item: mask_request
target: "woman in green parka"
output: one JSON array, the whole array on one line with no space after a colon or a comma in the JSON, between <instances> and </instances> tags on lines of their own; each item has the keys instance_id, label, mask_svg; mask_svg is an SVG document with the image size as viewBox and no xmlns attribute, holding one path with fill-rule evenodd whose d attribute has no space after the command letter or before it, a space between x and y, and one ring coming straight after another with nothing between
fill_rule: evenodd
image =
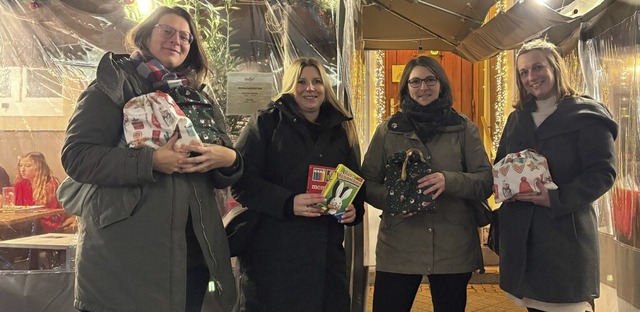
<instances>
[{"instance_id":1,"label":"woman in green parka","mask_svg":"<svg viewBox=\"0 0 640 312\"><path fill-rule=\"evenodd\" d=\"M76 211L81 210L76 263L75 307L82 311L168 311L200 311L207 288L212 290L222 311L231 311L237 299L226 237L214 196L214 189L228 187L241 176L243 165L241 157L231 146L220 107L199 89L209 69L194 22L186 11L180 8L160 7L128 33L128 47L134 51L131 55L116 55L108 52L99 63L97 77L82 94L68 125L61 161L66 172L76 181L96 185L96 189L84 207L75 207ZM202 123L193 122L205 146L182 146L187 152L176 152L173 148L178 136L173 135L164 146L157 148L130 148L118 143L123 139L123 105L134 97L159 90L172 94L177 90L191 96L198 95L201 103L180 105L183 111L197 113ZM216 142L206 140L215 136Z\"/></svg>"},{"instance_id":2,"label":"woman in green parka","mask_svg":"<svg viewBox=\"0 0 640 312\"><path fill-rule=\"evenodd\" d=\"M367 202L382 212L376 250L376 273L373 301L373 311L410 311L419 285L424 274L428 277L435 312L464 311L466 304L466 289L472 272L483 267L478 230L474 221L472 207L468 206L465 200L481 200L490 196L492 182L491 167L476 126L466 117L454 111L451 85L442 66L434 59L420 55L408 62L401 76L399 96L402 110L380 124L377 128L364 159L362 172L367 184ZM432 173L420 178L418 187L426 194L432 193L437 206L438 213L390 215L386 203L387 191L384 182L388 173L385 164L394 153L405 151L411 148L419 149L424 155L429 157Z\"/></svg>"}]
</instances>

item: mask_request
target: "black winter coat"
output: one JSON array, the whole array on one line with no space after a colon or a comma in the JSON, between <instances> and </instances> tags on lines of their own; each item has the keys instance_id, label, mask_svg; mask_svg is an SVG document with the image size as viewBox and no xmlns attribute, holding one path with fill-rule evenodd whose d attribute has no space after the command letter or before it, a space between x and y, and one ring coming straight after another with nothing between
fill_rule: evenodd
<instances>
[{"instance_id":1,"label":"black winter coat","mask_svg":"<svg viewBox=\"0 0 640 312\"><path fill-rule=\"evenodd\" d=\"M302 311L306 312L323 311L348 311L349 302L345 252L343 247L344 227L331 215L312 218L293 216L291 203L294 196L306 191L309 164L334 167L341 163L359 173L360 165L358 146L349 147L346 132L340 124L347 118L327 103L323 104L318 120L323 126L316 142L304 118L297 111L295 102L291 96L286 95L255 114L238 139L236 146L245 160L245 169L242 179L231 188L238 201L252 211L259 212L261 219L254 238L245 253L238 257L241 274L240 280L242 293L240 307L244 311ZM354 201L357 217L352 225L358 224L363 218L365 192L361 189Z\"/></svg>"},{"instance_id":2,"label":"black winter coat","mask_svg":"<svg viewBox=\"0 0 640 312\"><path fill-rule=\"evenodd\" d=\"M597 222L593 202L610 189L616 177L614 147L614 141L617 135L617 124L612 120L608 111L601 103L586 97L569 97L561 101L556 110L536 129L530 112L522 110L513 111L508 118L498 149L496 161L504 158L506 154L520 151L526 148L534 148L547 158L551 175L559 189L549 191L551 207L543 207L527 202L506 202L501 206L500 219L500 286L507 292L519 298L525 297L551 303L571 303L591 300L599 296L599 254L597 236Z\"/></svg>"}]
</instances>

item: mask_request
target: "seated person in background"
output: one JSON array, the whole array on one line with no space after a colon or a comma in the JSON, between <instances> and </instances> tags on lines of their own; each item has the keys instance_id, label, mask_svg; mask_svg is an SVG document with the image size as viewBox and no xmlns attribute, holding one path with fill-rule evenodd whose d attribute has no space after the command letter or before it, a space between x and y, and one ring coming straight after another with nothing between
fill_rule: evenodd
<instances>
[{"instance_id":1,"label":"seated person in background","mask_svg":"<svg viewBox=\"0 0 640 312\"><path fill-rule=\"evenodd\" d=\"M11 184L9 176L4 168L0 166L0 190L2 187L6 187L11 186Z\"/></svg>"},{"instance_id":2,"label":"seated person in background","mask_svg":"<svg viewBox=\"0 0 640 312\"><path fill-rule=\"evenodd\" d=\"M18 163L17 175L14 186L16 195L15 204L21 206L26 206L41 205L48 209L53 209L62 208L57 199L56 192L60 182L53 174L45 159L44 155L39 152L30 152L21 157ZM64 228L74 227L75 217L69 217L67 221L66 214L58 214L39 219L40 232L44 233L61 231Z\"/></svg>"}]
</instances>

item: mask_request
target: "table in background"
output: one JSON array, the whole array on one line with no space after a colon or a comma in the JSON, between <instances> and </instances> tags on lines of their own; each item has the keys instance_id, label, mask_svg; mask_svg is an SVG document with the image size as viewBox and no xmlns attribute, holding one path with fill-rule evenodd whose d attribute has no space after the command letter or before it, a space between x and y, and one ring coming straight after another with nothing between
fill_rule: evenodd
<instances>
[{"instance_id":1,"label":"table in background","mask_svg":"<svg viewBox=\"0 0 640 312\"><path fill-rule=\"evenodd\" d=\"M0 241L0 248L26 249L41 250L55 250L60 251L60 264L65 266L60 268L69 270L74 268L76 244L77 244L77 234L55 233L47 233L45 234L24 237L2 241Z\"/></svg>"}]
</instances>

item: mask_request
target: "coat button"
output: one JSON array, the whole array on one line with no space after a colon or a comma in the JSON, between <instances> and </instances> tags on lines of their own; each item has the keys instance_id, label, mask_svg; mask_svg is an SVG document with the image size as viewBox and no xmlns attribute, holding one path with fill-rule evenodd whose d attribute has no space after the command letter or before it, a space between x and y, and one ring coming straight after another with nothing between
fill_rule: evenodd
<instances>
[{"instance_id":1,"label":"coat button","mask_svg":"<svg viewBox=\"0 0 640 312\"><path fill-rule=\"evenodd\" d=\"M427 272L431 273L432 272L432 268L430 267L428 267L427 270Z\"/></svg>"},{"instance_id":2,"label":"coat button","mask_svg":"<svg viewBox=\"0 0 640 312\"><path fill-rule=\"evenodd\" d=\"M320 152L319 157L322 158L323 156L322 152L321 154Z\"/></svg>"},{"instance_id":3,"label":"coat button","mask_svg":"<svg viewBox=\"0 0 640 312\"><path fill-rule=\"evenodd\" d=\"M431 233L433 232L432 228L428 228L428 232Z\"/></svg>"},{"instance_id":4,"label":"coat button","mask_svg":"<svg viewBox=\"0 0 640 312\"><path fill-rule=\"evenodd\" d=\"M131 153L129 156L130 159L136 159L137 157L138 156L134 153Z\"/></svg>"}]
</instances>

